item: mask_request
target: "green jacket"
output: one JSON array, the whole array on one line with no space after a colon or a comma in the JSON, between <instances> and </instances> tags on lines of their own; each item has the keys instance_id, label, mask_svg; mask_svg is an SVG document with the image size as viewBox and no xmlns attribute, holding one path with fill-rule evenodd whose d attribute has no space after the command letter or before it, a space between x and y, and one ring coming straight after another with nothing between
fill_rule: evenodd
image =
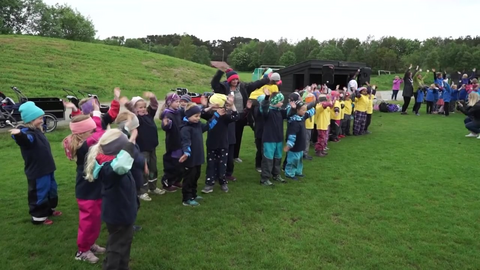
<instances>
[{"instance_id":1,"label":"green jacket","mask_svg":"<svg viewBox=\"0 0 480 270\"><path fill-rule=\"evenodd\" d=\"M416 93L419 88L424 86L424 76L421 74L416 74L416 75L413 79L413 91ZM422 75L422 79L418 78L418 75Z\"/></svg>"}]
</instances>

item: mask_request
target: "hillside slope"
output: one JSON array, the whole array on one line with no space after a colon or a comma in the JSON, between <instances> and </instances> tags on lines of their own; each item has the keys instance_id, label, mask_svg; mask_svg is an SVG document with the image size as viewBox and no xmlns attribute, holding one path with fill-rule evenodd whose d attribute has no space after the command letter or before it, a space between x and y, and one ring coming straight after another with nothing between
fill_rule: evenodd
<instances>
[{"instance_id":1,"label":"hillside slope","mask_svg":"<svg viewBox=\"0 0 480 270\"><path fill-rule=\"evenodd\" d=\"M215 69L188 61L140 50L107 45L69 41L65 40L27 36L0 35L0 90L9 96L15 95L9 87L16 86L22 90L27 97L44 97L49 96L64 97L65 93L61 88L67 88L95 93L103 100L109 100L114 87L119 86L124 90L123 95L131 96L140 94L144 91L154 91L161 99L171 88L186 87L191 91L200 92L210 91L210 81L215 72Z\"/></svg>"}]
</instances>

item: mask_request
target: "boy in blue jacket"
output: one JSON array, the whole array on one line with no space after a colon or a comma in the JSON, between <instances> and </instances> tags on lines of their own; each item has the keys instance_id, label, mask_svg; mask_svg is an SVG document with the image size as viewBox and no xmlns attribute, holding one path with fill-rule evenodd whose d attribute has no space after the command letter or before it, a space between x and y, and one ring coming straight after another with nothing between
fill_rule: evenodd
<instances>
[{"instance_id":1,"label":"boy in blue jacket","mask_svg":"<svg viewBox=\"0 0 480 270\"><path fill-rule=\"evenodd\" d=\"M420 115L419 112L422 102L423 104L424 98L424 91L423 89L419 89L417 92L417 96L415 108L415 113L418 117Z\"/></svg>"},{"instance_id":2,"label":"boy in blue jacket","mask_svg":"<svg viewBox=\"0 0 480 270\"><path fill-rule=\"evenodd\" d=\"M442 92L443 92L443 96L444 106L443 105L444 110L444 114L445 116L449 116L450 110L450 105L452 93L452 90L450 86L447 82L444 82L444 88Z\"/></svg>"},{"instance_id":3,"label":"boy in blue jacket","mask_svg":"<svg viewBox=\"0 0 480 270\"><path fill-rule=\"evenodd\" d=\"M428 114L432 114L435 100L435 95L438 95L438 90L435 85L436 84L432 84L431 83L430 88L427 89L427 93L426 98L425 97L427 103L426 112Z\"/></svg>"}]
</instances>

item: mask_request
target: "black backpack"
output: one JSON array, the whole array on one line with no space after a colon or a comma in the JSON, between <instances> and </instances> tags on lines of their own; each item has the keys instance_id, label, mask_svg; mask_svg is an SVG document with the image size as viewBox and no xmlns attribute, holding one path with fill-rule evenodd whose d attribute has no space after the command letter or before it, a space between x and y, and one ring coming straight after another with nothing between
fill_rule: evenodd
<instances>
[{"instance_id":1,"label":"black backpack","mask_svg":"<svg viewBox=\"0 0 480 270\"><path fill-rule=\"evenodd\" d=\"M382 112L386 112L388 113L389 111L388 106L389 104L385 102L381 102L381 104L379 106L379 111Z\"/></svg>"}]
</instances>

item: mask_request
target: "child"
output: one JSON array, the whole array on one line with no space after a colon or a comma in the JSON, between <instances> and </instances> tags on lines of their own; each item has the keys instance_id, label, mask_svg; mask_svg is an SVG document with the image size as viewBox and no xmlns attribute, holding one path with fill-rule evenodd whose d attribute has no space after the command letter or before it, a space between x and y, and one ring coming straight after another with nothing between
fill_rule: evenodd
<instances>
[{"instance_id":1,"label":"child","mask_svg":"<svg viewBox=\"0 0 480 270\"><path fill-rule=\"evenodd\" d=\"M57 185L54 175L56 168L52 154L50 144L43 132L43 121L44 111L35 105L35 103L29 101L22 104L19 109L22 121L25 123L10 131L12 137L20 148L25 164L24 170L28 181L28 196L29 212L31 216L31 222L36 225L41 224L50 225L54 222L48 219L49 216L59 216L63 214L59 211L54 211L58 204Z\"/></svg>"},{"instance_id":2,"label":"child","mask_svg":"<svg viewBox=\"0 0 480 270\"><path fill-rule=\"evenodd\" d=\"M400 76L395 76L395 77L392 83L392 94L391 99L396 101L397 100L397 96L400 89L400 86L403 81L404 80L398 77Z\"/></svg>"},{"instance_id":3,"label":"child","mask_svg":"<svg viewBox=\"0 0 480 270\"><path fill-rule=\"evenodd\" d=\"M95 244L101 229L101 222L102 188L100 182L91 182L85 181L84 174L84 166L89 148L98 142L98 141L105 132L102 128L101 113L97 104L94 104L93 116L85 115L81 115L73 117L69 125L72 134L68 135L63 141L63 146L68 159L76 161L76 178L75 193L79 210L79 222L77 238L77 242L78 250L74 259L85 261L92 263L97 263L99 258L94 255L105 253L105 248L99 246Z\"/></svg>"},{"instance_id":4,"label":"child","mask_svg":"<svg viewBox=\"0 0 480 270\"><path fill-rule=\"evenodd\" d=\"M278 92L271 94L267 88L264 88L264 95L258 97L258 100L261 105L261 113L264 118L264 127L262 139L263 143L263 156L262 161L261 184L267 186L273 185L269 178L273 177L273 180L284 183L286 181L280 177L283 144L284 138L283 120L287 118L288 113L287 109L281 109L283 103L284 97L282 93Z\"/></svg>"},{"instance_id":5,"label":"child","mask_svg":"<svg viewBox=\"0 0 480 270\"><path fill-rule=\"evenodd\" d=\"M141 191L141 194L139 198L145 201L152 201L147 192L161 195L165 194L165 190L157 188L157 174L158 176L157 165L156 148L158 145L158 131L154 119L158 106L158 102L154 94L150 92L145 92L144 97L151 99L148 108L145 100L138 96L133 98L129 101L127 98L123 97L121 103L125 104L126 108L137 115L139 121L138 134L136 140L137 144L139 147L147 162L149 174L144 176L144 185Z\"/></svg>"},{"instance_id":6,"label":"child","mask_svg":"<svg viewBox=\"0 0 480 270\"><path fill-rule=\"evenodd\" d=\"M186 106L190 103L192 102L190 95L186 94L184 95L182 95L180 99L180 106L179 110L180 110L181 119L183 119Z\"/></svg>"},{"instance_id":7,"label":"child","mask_svg":"<svg viewBox=\"0 0 480 270\"><path fill-rule=\"evenodd\" d=\"M450 114L451 113L455 113L455 105L456 103L459 99L459 92L456 85L452 83L451 87L451 99L449 105Z\"/></svg>"},{"instance_id":8,"label":"child","mask_svg":"<svg viewBox=\"0 0 480 270\"><path fill-rule=\"evenodd\" d=\"M330 136L330 140L334 142L339 142L340 127L341 115L341 105L339 99L339 95L338 91L332 91L331 93L333 106L333 110L330 111L330 131L331 135Z\"/></svg>"},{"instance_id":9,"label":"child","mask_svg":"<svg viewBox=\"0 0 480 270\"><path fill-rule=\"evenodd\" d=\"M355 105L355 109L354 122L355 120L354 129L354 135L356 136L363 135L364 133L366 123L367 115L367 109L369 104L369 100L367 88L365 87L360 87L356 94Z\"/></svg>"},{"instance_id":10,"label":"child","mask_svg":"<svg viewBox=\"0 0 480 270\"><path fill-rule=\"evenodd\" d=\"M227 166L229 155L230 139L228 135L231 124L238 120L239 116L233 103L234 102L232 94L228 97L222 94L214 94L209 100L214 104L209 108L218 107L220 110L225 108L232 112L221 116L216 111L212 114L217 118L215 126L208 131L206 143L207 151L207 165L205 186L202 190L202 193L212 193L216 181L218 181L221 186L221 190L225 192L229 191L226 178ZM224 136L226 132L228 136Z\"/></svg>"},{"instance_id":11,"label":"child","mask_svg":"<svg viewBox=\"0 0 480 270\"><path fill-rule=\"evenodd\" d=\"M344 117L342 123L342 134L345 136L351 136L350 130L351 126L351 122L352 106L352 101L350 93L346 92L348 93L345 93L344 103L344 107L343 112L344 110Z\"/></svg>"},{"instance_id":12,"label":"child","mask_svg":"<svg viewBox=\"0 0 480 270\"><path fill-rule=\"evenodd\" d=\"M443 96L442 94L443 100L443 106L444 114L445 116L449 116L450 112L450 103L452 94L452 90L449 84L445 81L444 83Z\"/></svg>"},{"instance_id":13,"label":"child","mask_svg":"<svg viewBox=\"0 0 480 270\"><path fill-rule=\"evenodd\" d=\"M101 116L102 124L102 129L107 129L107 126L114 122L120 110L120 105L119 100L121 92L120 88L116 87L114 90L114 98L111 103L109 111ZM94 110L94 104L100 106L98 99L94 97L86 98L80 100L79 104L80 110L72 103L68 102L64 102L65 107L72 108L72 117L83 114L86 115L91 115Z\"/></svg>"},{"instance_id":14,"label":"child","mask_svg":"<svg viewBox=\"0 0 480 270\"><path fill-rule=\"evenodd\" d=\"M284 151L287 152L287 163L285 169L285 174L287 178L294 180L298 180L297 176L298 177L304 177L303 172L303 152L305 148L305 144L307 143L306 136L307 129L305 127L305 120L312 117L315 113L315 109L313 108L307 111L307 105L301 101L296 103L296 114L290 118L288 122L287 133L287 142Z\"/></svg>"},{"instance_id":15,"label":"child","mask_svg":"<svg viewBox=\"0 0 480 270\"><path fill-rule=\"evenodd\" d=\"M134 161L134 144L118 129L109 129L103 134L98 143L92 146L89 150L85 167L85 179L90 182L98 181L102 183L102 219L105 223L109 234L107 243L106 254L103 264L103 269L128 269L130 257L130 252L134 230L133 225L136 219L138 206L135 184L131 171Z\"/></svg>"},{"instance_id":16,"label":"child","mask_svg":"<svg viewBox=\"0 0 480 270\"><path fill-rule=\"evenodd\" d=\"M425 99L427 103L426 109L426 113L428 114L432 114L433 112L433 107L435 100L435 96L438 91L438 90L435 85L436 84L432 84L431 83L430 88L427 89L427 94Z\"/></svg>"},{"instance_id":17,"label":"child","mask_svg":"<svg viewBox=\"0 0 480 270\"><path fill-rule=\"evenodd\" d=\"M423 89L419 89L417 93L417 97L416 102L414 107L415 109L414 113L416 114L414 115L420 116L419 112L422 102L423 104L424 98L424 93Z\"/></svg>"},{"instance_id":18,"label":"child","mask_svg":"<svg viewBox=\"0 0 480 270\"><path fill-rule=\"evenodd\" d=\"M327 148L328 138L328 133L330 122L330 111L334 104L327 100L327 96L323 94L319 94L318 103L316 107L315 119L315 123L317 128L317 141L315 147L316 156L321 157L325 157L328 153L326 152Z\"/></svg>"},{"instance_id":19,"label":"child","mask_svg":"<svg viewBox=\"0 0 480 270\"><path fill-rule=\"evenodd\" d=\"M368 99L366 120L364 132L366 134L371 134L371 133L368 129L371 123L373 111L373 103L376 92L376 87L374 84L371 88L369 87L368 86L367 91L369 91L368 95Z\"/></svg>"},{"instance_id":20,"label":"child","mask_svg":"<svg viewBox=\"0 0 480 270\"><path fill-rule=\"evenodd\" d=\"M309 115L311 116L305 120L306 135L305 138L305 148L303 156L303 159L310 160L313 158L309 155L310 145L311 140L314 127L314 113L313 115ZM316 102L316 98L312 91L304 97L304 101L306 104L311 103L315 103Z\"/></svg>"},{"instance_id":21,"label":"child","mask_svg":"<svg viewBox=\"0 0 480 270\"><path fill-rule=\"evenodd\" d=\"M180 132L183 154L179 160L179 162L184 166L184 179L182 191L183 197L182 201L184 206L197 206L201 205L197 201L203 198L197 195L197 182L200 177L201 171L201 165L205 162L204 151L203 133L213 128L216 124L219 117L225 114L225 109L218 109L216 114L210 120L208 124L200 123L201 108L193 103L191 103L186 107L185 116L183 120L184 125L181 127Z\"/></svg>"},{"instance_id":22,"label":"child","mask_svg":"<svg viewBox=\"0 0 480 270\"><path fill-rule=\"evenodd\" d=\"M182 170L178 161L182 154L182 151L180 135L180 127L182 124L182 120L181 113L179 109L181 98L175 93L168 93L165 98L165 102L160 111L160 118L162 121L161 128L166 132L165 143L166 152L163 156L163 168L164 174L162 177L162 181L163 189L169 192L175 192L177 189L182 187L181 181L182 179Z\"/></svg>"},{"instance_id":23,"label":"child","mask_svg":"<svg viewBox=\"0 0 480 270\"><path fill-rule=\"evenodd\" d=\"M134 151L134 162L131 171L133 177L136 185L137 197L137 214L140 207L140 201L138 196L141 195L141 189L143 186L143 177L144 173L148 175L148 167L142 154L137 144L135 144ZM128 111L119 114L116 120L118 129L122 131L129 139L133 143L135 143L138 132L139 121L136 115ZM135 232L139 231L143 228L137 225L133 225Z\"/></svg>"},{"instance_id":24,"label":"child","mask_svg":"<svg viewBox=\"0 0 480 270\"><path fill-rule=\"evenodd\" d=\"M262 140L264 128L264 118L262 114L261 113L260 106L255 106L253 110L254 124L255 122L254 129L255 142L256 150L255 165L256 171L260 173L262 172L262 168L263 146L263 142Z\"/></svg>"}]
</instances>

